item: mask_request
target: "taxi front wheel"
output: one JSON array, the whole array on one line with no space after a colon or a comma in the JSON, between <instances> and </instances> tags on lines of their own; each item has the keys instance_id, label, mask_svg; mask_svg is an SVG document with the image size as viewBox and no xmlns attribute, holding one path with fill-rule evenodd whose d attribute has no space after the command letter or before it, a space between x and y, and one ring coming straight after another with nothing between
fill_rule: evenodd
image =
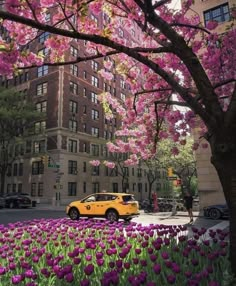
<instances>
[{"instance_id":1,"label":"taxi front wheel","mask_svg":"<svg viewBox=\"0 0 236 286\"><path fill-rule=\"evenodd\" d=\"M74 207L70 209L69 213L69 217L73 220L78 220L79 218L79 214L78 210Z\"/></svg>"},{"instance_id":2,"label":"taxi front wheel","mask_svg":"<svg viewBox=\"0 0 236 286\"><path fill-rule=\"evenodd\" d=\"M114 210L109 210L106 215L106 218L111 222L113 222L118 221L119 217L117 212Z\"/></svg>"}]
</instances>

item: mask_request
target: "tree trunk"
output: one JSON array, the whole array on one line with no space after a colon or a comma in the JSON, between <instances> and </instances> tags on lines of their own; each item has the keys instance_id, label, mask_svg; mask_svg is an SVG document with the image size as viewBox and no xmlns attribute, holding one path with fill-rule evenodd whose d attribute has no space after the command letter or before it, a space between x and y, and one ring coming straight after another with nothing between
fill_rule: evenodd
<instances>
[{"instance_id":1,"label":"tree trunk","mask_svg":"<svg viewBox=\"0 0 236 286\"><path fill-rule=\"evenodd\" d=\"M236 250L236 150L231 148L230 152L214 152L212 155L211 161L215 168L218 174L223 190L228 207L230 216L229 220L230 226L230 252L229 250L230 255L229 259L230 259L232 270L236 278L236 254L235 256Z\"/></svg>"}]
</instances>

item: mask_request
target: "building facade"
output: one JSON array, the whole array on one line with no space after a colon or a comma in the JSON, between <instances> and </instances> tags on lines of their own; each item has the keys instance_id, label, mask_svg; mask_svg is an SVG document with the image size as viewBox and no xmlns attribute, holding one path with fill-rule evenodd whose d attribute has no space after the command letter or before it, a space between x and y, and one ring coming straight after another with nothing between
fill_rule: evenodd
<instances>
[{"instance_id":1,"label":"building facade","mask_svg":"<svg viewBox=\"0 0 236 286\"><path fill-rule=\"evenodd\" d=\"M115 62L112 61L114 78L109 81L102 78L98 73L104 62L99 59L84 62L58 66L43 66L26 70L11 79L1 78L1 85L5 87L14 87L23 93L35 104L36 110L45 113L45 118L33 124L23 143L13 146L12 152L18 157L9 167L5 183L5 192L20 192L29 193L39 203L66 204L71 201L94 192L105 190L115 192L124 191L124 186L119 170L110 170L102 164L93 167L89 162L93 160L109 160L110 156L105 143L114 138L114 134L121 123L116 116L111 120L107 120L104 115L103 108L99 101L99 94L104 91L108 91L122 102L129 94L129 88L121 77L115 72ZM125 189L134 194L139 201L148 197L148 184L146 174L147 170L142 165L135 167L122 167L125 183ZM64 57L68 61L75 61L77 57L86 55L86 41L78 41L74 40ZM47 57L48 52L44 44L47 38L51 36L45 32L39 35L37 39L27 48L35 50ZM160 171L160 176L152 191L161 192L168 192L170 188L165 169ZM131 42L140 38L138 29L132 26L132 31L123 30L119 28L118 35ZM101 27L108 18L103 15L96 17L91 14L91 18Z\"/></svg>"},{"instance_id":2,"label":"building facade","mask_svg":"<svg viewBox=\"0 0 236 286\"><path fill-rule=\"evenodd\" d=\"M210 146L207 142L202 139L201 145L208 145L208 148L199 148L196 152L197 169L198 179L198 189L201 209L208 205L214 204L225 203L225 199L222 187L215 169L210 160L211 154ZM204 1L200 0L196 0L191 7L192 13L197 13L200 17L202 23L206 26L207 22L211 20L215 20L219 23L216 30L219 33L224 33L226 27L231 19L230 12L231 14L231 8L236 4L236 0L223 1L225 0L208 0ZM198 136L197 129L194 132L194 136L198 142Z\"/></svg>"}]
</instances>

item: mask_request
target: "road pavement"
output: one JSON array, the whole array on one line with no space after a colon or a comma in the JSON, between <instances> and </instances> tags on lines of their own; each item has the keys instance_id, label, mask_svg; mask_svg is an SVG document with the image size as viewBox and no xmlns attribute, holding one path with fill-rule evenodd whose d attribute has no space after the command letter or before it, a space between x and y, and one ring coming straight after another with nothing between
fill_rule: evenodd
<instances>
[{"instance_id":1,"label":"road pavement","mask_svg":"<svg viewBox=\"0 0 236 286\"><path fill-rule=\"evenodd\" d=\"M203 217L200 212L194 212L194 220L193 224L189 224L189 218L186 212L182 212L178 211L174 216L171 212L145 213L142 209L139 217L133 219L132 221L144 225L156 224L173 225L186 225L190 233L192 226L200 228L211 228L215 229L219 228L222 229L227 230L229 225L229 220L216 220L208 219ZM9 209L5 208L0 210L0 224L6 225L10 223L14 223L20 221L25 221L35 219L39 219L43 218L48 219L66 218L65 206L55 206L43 204L38 204L37 206L32 208L26 209Z\"/></svg>"}]
</instances>

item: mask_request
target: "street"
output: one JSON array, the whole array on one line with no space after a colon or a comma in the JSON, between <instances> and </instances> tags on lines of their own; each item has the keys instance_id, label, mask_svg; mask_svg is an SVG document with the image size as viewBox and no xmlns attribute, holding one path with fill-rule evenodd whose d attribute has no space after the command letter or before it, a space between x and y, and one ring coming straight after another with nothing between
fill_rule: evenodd
<instances>
[{"instance_id":1,"label":"street","mask_svg":"<svg viewBox=\"0 0 236 286\"><path fill-rule=\"evenodd\" d=\"M153 213L144 213L142 210L139 217L133 219L132 221L144 225L153 224L176 225L185 225L188 227L196 226L197 227L211 228L211 227L223 224L223 228L228 226L228 220L215 220L207 219L201 216L198 212L194 212L194 221L193 225L188 225L189 219L186 212L179 212L173 216L169 212ZM62 218L66 217L64 207L55 207L54 209L50 206L37 206L36 208L22 209L10 209L6 208L0 209L0 224L5 225L21 221L26 221L36 219L53 219Z\"/></svg>"}]
</instances>

